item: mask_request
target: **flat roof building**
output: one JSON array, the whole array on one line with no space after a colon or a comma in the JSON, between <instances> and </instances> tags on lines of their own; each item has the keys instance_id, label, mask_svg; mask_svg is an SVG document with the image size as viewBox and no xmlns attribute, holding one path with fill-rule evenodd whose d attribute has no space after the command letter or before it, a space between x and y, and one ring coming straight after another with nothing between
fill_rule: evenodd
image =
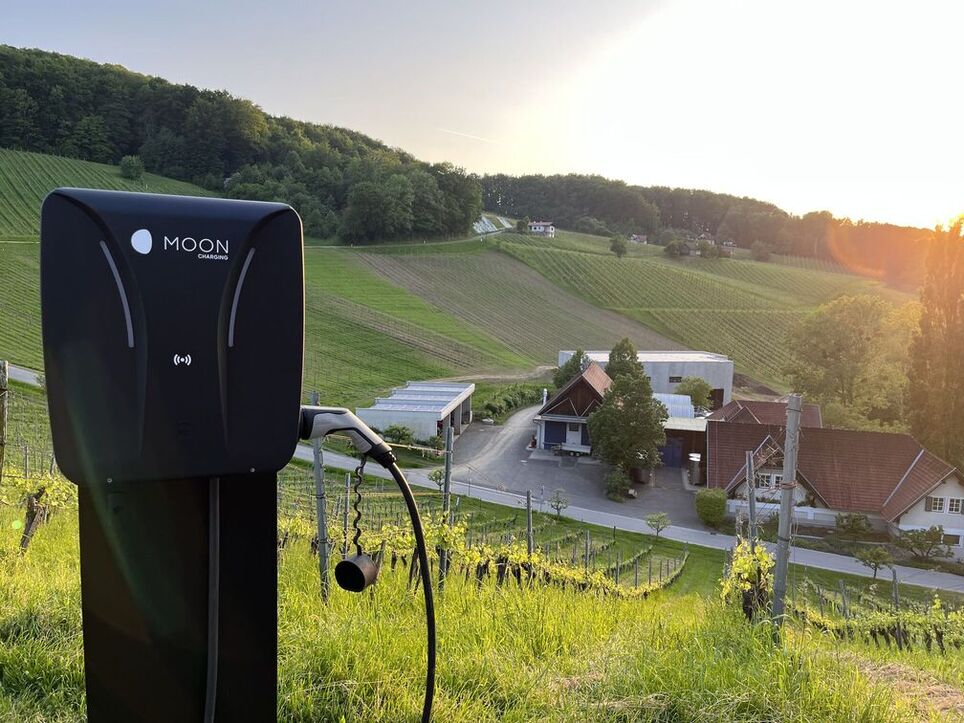
<instances>
[{"instance_id":1,"label":"flat roof building","mask_svg":"<svg viewBox=\"0 0 964 723\"><path fill-rule=\"evenodd\" d=\"M684 377L693 376L702 378L709 383L712 389L712 407L717 408L729 403L732 398L734 367L732 360L721 354L703 351L639 351L637 357L651 381L654 394L674 394L677 385ZM609 358L609 351L585 351L587 357L605 368ZM575 352L571 350L559 351L558 362L560 366L570 359Z\"/></svg>"},{"instance_id":2,"label":"flat roof building","mask_svg":"<svg viewBox=\"0 0 964 723\"><path fill-rule=\"evenodd\" d=\"M390 396L377 398L371 407L356 409L356 414L368 425L382 431L393 425L400 425L409 428L417 440L426 440L443 433L448 426L452 426L456 435L461 434L462 428L470 423L473 417L471 399L476 387L471 383L449 382L408 382L405 386L394 389Z\"/></svg>"}]
</instances>

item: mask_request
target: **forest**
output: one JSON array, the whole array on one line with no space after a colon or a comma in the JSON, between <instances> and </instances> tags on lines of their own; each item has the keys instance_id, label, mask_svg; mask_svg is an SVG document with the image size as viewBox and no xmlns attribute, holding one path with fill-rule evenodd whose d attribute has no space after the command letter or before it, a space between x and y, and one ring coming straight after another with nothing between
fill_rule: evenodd
<instances>
[{"instance_id":1,"label":"forest","mask_svg":"<svg viewBox=\"0 0 964 723\"><path fill-rule=\"evenodd\" d=\"M916 287L922 282L929 230L838 218L823 210L797 216L761 200L702 190L634 186L599 176L577 175L528 175L515 177L497 173L480 178L484 209L512 216L548 219L561 227L601 235L635 233L651 235L660 228L660 242L677 234L706 234L747 249L761 243L768 252L833 261L860 275L876 278L897 286Z\"/></svg>"},{"instance_id":2,"label":"forest","mask_svg":"<svg viewBox=\"0 0 964 723\"><path fill-rule=\"evenodd\" d=\"M138 156L147 171L196 184L230 197L288 202L301 214L307 236L326 238L337 236L350 242L464 234L482 210L479 188L475 179L450 164L429 164L352 130L267 115L254 104L223 91L204 90L135 73L116 65L104 65L64 55L0 45L0 146L114 164L129 156Z\"/></svg>"}]
</instances>

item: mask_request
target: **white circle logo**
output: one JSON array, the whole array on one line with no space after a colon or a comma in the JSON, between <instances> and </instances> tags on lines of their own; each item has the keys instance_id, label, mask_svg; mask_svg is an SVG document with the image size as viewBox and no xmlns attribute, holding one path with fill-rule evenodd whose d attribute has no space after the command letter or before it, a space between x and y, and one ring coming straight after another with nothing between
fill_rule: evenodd
<instances>
[{"instance_id":1,"label":"white circle logo","mask_svg":"<svg viewBox=\"0 0 964 723\"><path fill-rule=\"evenodd\" d=\"M134 232L131 237L131 244L135 251L141 254L148 254L152 248L152 234L146 229L139 229Z\"/></svg>"}]
</instances>

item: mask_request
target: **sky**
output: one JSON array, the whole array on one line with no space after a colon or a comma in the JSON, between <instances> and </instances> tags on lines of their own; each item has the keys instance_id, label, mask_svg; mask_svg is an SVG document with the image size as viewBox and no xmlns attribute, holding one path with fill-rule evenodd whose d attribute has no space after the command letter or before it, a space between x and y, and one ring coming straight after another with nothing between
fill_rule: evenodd
<instances>
[{"instance_id":1,"label":"sky","mask_svg":"<svg viewBox=\"0 0 964 723\"><path fill-rule=\"evenodd\" d=\"M106 0L5 0L0 42L67 53L206 88L224 89L253 101L269 113L356 129L431 162L447 160L477 173L597 173L633 184L700 188L769 200L794 213L828 209L837 216L931 227L964 213L964 55L961 51L964 1L810 0L617 0L588 2L490 0L486 2L358 0L205 0L132 3Z\"/></svg>"}]
</instances>

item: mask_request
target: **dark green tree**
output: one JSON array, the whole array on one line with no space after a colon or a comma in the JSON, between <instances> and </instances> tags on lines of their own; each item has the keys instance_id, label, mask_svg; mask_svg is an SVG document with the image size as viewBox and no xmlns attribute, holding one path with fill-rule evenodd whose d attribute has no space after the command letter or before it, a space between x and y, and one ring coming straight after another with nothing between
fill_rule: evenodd
<instances>
[{"instance_id":1,"label":"dark green tree","mask_svg":"<svg viewBox=\"0 0 964 723\"><path fill-rule=\"evenodd\" d=\"M666 408L654 398L649 378L644 374L624 374L614 380L599 407L590 415L588 422L593 454L609 464L618 467L626 476L635 468L653 469L659 464L660 458L658 447L665 444L664 422L668 416Z\"/></svg>"},{"instance_id":2,"label":"dark green tree","mask_svg":"<svg viewBox=\"0 0 964 723\"><path fill-rule=\"evenodd\" d=\"M571 357L559 367L555 371L553 375L553 383L557 389L561 389L566 384L573 378L582 372L588 362L585 352L581 349L577 349Z\"/></svg>"},{"instance_id":3,"label":"dark green tree","mask_svg":"<svg viewBox=\"0 0 964 723\"><path fill-rule=\"evenodd\" d=\"M627 252L627 245L625 240L617 236L611 239L610 244L610 249L619 259L625 256Z\"/></svg>"},{"instance_id":4,"label":"dark green tree","mask_svg":"<svg viewBox=\"0 0 964 723\"><path fill-rule=\"evenodd\" d=\"M616 343L610 352L608 362L606 366L606 372L614 381L622 377L638 378L645 377L644 369L638 358L638 351L629 338L624 338ZM649 384L648 377L646 383Z\"/></svg>"},{"instance_id":5,"label":"dark green tree","mask_svg":"<svg viewBox=\"0 0 964 723\"><path fill-rule=\"evenodd\" d=\"M912 341L909 395L909 413L912 431L928 449L960 469L964 467L964 348L964 239L961 219L949 228L935 231L928 260L926 281L919 295L923 309L918 333Z\"/></svg>"},{"instance_id":6,"label":"dark green tree","mask_svg":"<svg viewBox=\"0 0 964 723\"><path fill-rule=\"evenodd\" d=\"M125 155L120 162L120 172L123 177L130 180L139 180L143 177L144 171L144 164L138 156L132 155Z\"/></svg>"}]
</instances>

